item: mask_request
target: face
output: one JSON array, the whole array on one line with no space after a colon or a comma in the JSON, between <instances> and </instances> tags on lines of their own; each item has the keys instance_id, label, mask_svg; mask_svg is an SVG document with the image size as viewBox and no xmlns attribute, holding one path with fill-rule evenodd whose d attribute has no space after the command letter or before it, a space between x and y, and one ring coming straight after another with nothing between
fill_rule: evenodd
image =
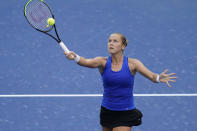
<instances>
[{"instance_id":1,"label":"face","mask_svg":"<svg viewBox=\"0 0 197 131\"><path fill-rule=\"evenodd\" d=\"M110 54L114 54L119 53L123 51L125 47L123 43L122 45L122 40L120 35L118 34L114 34L110 35L108 42L108 50Z\"/></svg>"}]
</instances>

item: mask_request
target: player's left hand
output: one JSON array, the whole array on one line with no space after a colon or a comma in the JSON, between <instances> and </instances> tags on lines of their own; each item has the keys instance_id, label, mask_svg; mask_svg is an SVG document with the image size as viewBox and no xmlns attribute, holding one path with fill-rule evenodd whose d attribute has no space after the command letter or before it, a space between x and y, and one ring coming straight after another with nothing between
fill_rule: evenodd
<instances>
[{"instance_id":1,"label":"player's left hand","mask_svg":"<svg viewBox=\"0 0 197 131\"><path fill-rule=\"evenodd\" d=\"M168 83L171 82L176 82L176 80L172 80L178 78L174 76L173 77L171 76L177 74L175 73L165 74L169 71L168 70L167 68L166 70L163 70L165 71L161 73L159 78L160 82L165 83L169 86L167 87L171 87L172 86Z\"/></svg>"}]
</instances>

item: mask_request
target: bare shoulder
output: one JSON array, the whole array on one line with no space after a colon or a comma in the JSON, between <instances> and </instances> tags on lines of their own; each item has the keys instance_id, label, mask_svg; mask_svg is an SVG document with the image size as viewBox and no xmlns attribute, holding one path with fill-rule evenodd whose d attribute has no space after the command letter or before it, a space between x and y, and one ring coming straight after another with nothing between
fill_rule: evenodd
<instances>
[{"instance_id":1,"label":"bare shoulder","mask_svg":"<svg viewBox=\"0 0 197 131\"><path fill-rule=\"evenodd\" d=\"M134 72L132 71L136 72L137 67L140 65L142 65L142 62L135 58L128 58L128 64L131 71Z\"/></svg>"},{"instance_id":2,"label":"bare shoulder","mask_svg":"<svg viewBox=\"0 0 197 131\"><path fill-rule=\"evenodd\" d=\"M136 64L141 62L137 59L133 58L128 58L128 63L131 64Z\"/></svg>"},{"instance_id":3,"label":"bare shoulder","mask_svg":"<svg viewBox=\"0 0 197 131\"><path fill-rule=\"evenodd\" d=\"M103 57L100 56L93 58L98 61L107 61L107 57Z\"/></svg>"},{"instance_id":4,"label":"bare shoulder","mask_svg":"<svg viewBox=\"0 0 197 131\"><path fill-rule=\"evenodd\" d=\"M107 61L107 57L98 56L98 57L93 58L98 62L99 62L102 67L105 67L105 65Z\"/></svg>"}]
</instances>

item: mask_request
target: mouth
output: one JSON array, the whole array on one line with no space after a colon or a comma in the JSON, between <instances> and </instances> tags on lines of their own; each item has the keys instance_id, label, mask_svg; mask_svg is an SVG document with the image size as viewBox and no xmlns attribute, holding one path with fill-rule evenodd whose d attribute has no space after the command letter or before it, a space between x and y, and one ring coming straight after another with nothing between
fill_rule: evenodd
<instances>
[{"instance_id":1,"label":"mouth","mask_svg":"<svg viewBox=\"0 0 197 131\"><path fill-rule=\"evenodd\" d=\"M109 47L109 49L115 49L113 47Z\"/></svg>"}]
</instances>

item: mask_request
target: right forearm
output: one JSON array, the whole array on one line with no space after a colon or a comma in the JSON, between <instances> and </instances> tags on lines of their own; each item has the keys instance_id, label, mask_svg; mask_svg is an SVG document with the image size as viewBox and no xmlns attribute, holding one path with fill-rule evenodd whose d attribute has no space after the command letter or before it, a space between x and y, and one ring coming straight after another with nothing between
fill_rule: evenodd
<instances>
[{"instance_id":1,"label":"right forearm","mask_svg":"<svg viewBox=\"0 0 197 131\"><path fill-rule=\"evenodd\" d=\"M86 63L87 60L83 57L80 56L80 60L76 63L81 66L87 66L87 61Z\"/></svg>"},{"instance_id":2,"label":"right forearm","mask_svg":"<svg viewBox=\"0 0 197 131\"><path fill-rule=\"evenodd\" d=\"M73 60L75 60L76 61L78 65L87 67L92 68L96 68L101 65L101 57L91 58L93 59L87 59L78 55L75 53L71 51L72 52L66 53L68 54L65 53L68 59Z\"/></svg>"},{"instance_id":3,"label":"right forearm","mask_svg":"<svg viewBox=\"0 0 197 131\"><path fill-rule=\"evenodd\" d=\"M82 57L75 53L71 51L68 53L64 52L66 53L64 53L69 60L73 60L77 63L82 66L86 66L86 59L83 57Z\"/></svg>"},{"instance_id":4,"label":"right forearm","mask_svg":"<svg viewBox=\"0 0 197 131\"><path fill-rule=\"evenodd\" d=\"M92 63L92 59L87 59L83 57L80 56L80 59L77 63L78 65L91 68L96 68L95 64L94 63L93 61Z\"/></svg>"}]
</instances>

